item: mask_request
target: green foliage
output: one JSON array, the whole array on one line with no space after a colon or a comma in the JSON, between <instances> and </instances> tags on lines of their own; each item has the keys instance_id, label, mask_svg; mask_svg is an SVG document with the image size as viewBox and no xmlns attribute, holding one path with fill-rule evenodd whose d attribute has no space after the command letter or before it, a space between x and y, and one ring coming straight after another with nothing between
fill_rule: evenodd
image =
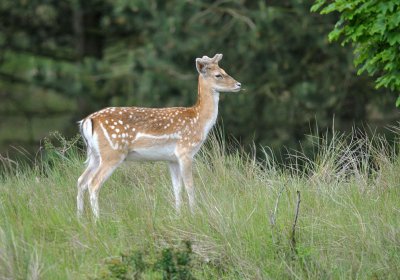
<instances>
[{"instance_id":1,"label":"green foliage","mask_svg":"<svg viewBox=\"0 0 400 280\"><path fill-rule=\"evenodd\" d=\"M334 28L329 35L329 41L337 40L341 38L343 44L351 43L354 47L354 52L356 56L354 63L359 67L358 74L366 72L370 75L378 76L376 83L376 87L386 87L396 91L400 91L400 34L398 28L400 21L400 4L395 1L378 1L370 0L366 1L350 0L337 0L333 1L321 0L317 0L310 10L315 12L319 10L321 14L326 14L334 12L338 12L340 17ZM396 106L400 106L400 95L396 102Z\"/></svg>"}]
</instances>

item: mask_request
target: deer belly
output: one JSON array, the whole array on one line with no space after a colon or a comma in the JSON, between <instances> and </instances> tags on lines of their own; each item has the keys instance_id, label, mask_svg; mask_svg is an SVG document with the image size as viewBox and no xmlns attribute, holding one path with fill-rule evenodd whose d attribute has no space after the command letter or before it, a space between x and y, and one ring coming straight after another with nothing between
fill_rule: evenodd
<instances>
[{"instance_id":1,"label":"deer belly","mask_svg":"<svg viewBox=\"0 0 400 280\"><path fill-rule=\"evenodd\" d=\"M128 156L127 157L128 160L139 161L172 161L176 160L175 150L176 148L176 144L172 144L162 145L157 145L149 147L146 147L136 148L129 152Z\"/></svg>"}]
</instances>

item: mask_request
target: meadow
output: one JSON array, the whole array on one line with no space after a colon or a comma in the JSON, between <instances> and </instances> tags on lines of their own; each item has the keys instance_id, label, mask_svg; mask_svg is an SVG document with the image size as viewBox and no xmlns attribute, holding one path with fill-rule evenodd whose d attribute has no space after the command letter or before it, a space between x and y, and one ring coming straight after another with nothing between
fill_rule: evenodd
<instances>
[{"instance_id":1,"label":"meadow","mask_svg":"<svg viewBox=\"0 0 400 280\"><path fill-rule=\"evenodd\" d=\"M100 192L100 221L94 222L86 196L84 216L79 219L76 214L76 181L84 167L84 154L77 143L79 139L46 141L44 148L28 166L5 158L1 159L2 170L0 181L0 279L106 279L255 279L398 279L400 272L400 161L398 140L390 142L379 136L355 137L335 134L322 138L310 136L315 151L313 157L307 157L300 151L289 152L283 165L266 149L257 153L245 153L238 144L226 143L214 135L199 152L194 169L197 209L194 214L189 213L186 196L181 214L174 210L172 187L167 167L164 163L125 163L111 176ZM135 264L128 268L123 265L124 256L140 255L148 266L157 263L168 252L179 252L185 245L190 243L190 277L167 276L161 269L147 268L135 274Z\"/></svg>"}]
</instances>

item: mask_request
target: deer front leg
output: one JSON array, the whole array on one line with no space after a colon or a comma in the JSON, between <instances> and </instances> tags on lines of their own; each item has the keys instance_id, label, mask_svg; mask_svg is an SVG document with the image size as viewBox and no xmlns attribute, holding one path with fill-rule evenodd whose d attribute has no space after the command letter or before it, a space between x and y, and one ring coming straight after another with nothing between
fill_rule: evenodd
<instances>
[{"instance_id":1,"label":"deer front leg","mask_svg":"<svg viewBox=\"0 0 400 280\"><path fill-rule=\"evenodd\" d=\"M194 186L192 172L192 164L193 160L190 156L185 156L179 160L179 165L181 174L185 187L186 191L188 195L189 202L189 206L192 213L194 213L195 203L195 199Z\"/></svg>"},{"instance_id":2,"label":"deer front leg","mask_svg":"<svg viewBox=\"0 0 400 280\"><path fill-rule=\"evenodd\" d=\"M175 206L176 210L179 214L180 211L181 205L181 198L182 180L181 173L179 165L177 162L170 162L169 164L169 168L171 176L174 194L175 200Z\"/></svg>"}]
</instances>

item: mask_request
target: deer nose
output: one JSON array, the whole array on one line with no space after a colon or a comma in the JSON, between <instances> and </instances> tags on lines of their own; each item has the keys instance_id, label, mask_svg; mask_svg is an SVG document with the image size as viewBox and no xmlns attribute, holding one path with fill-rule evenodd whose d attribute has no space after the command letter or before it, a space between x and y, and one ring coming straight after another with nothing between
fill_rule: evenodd
<instances>
[{"instance_id":1,"label":"deer nose","mask_svg":"<svg viewBox=\"0 0 400 280\"><path fill-rule=\"evenodd\" d=\"M241 83L239 82L237 82L236 85L237 87L241 87Z\"/></svg>"}]
</instances>

